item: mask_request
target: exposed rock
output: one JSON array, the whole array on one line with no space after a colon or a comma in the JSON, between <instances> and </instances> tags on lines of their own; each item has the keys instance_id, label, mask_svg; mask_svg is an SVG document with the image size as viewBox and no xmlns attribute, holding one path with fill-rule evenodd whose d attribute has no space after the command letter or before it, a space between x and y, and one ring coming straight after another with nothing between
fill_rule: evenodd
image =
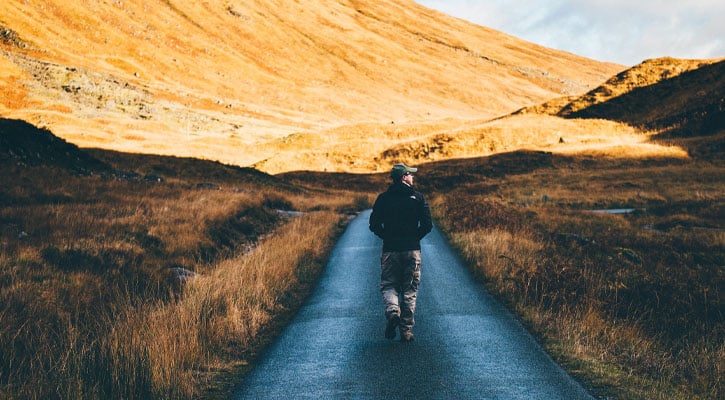
<instances>
[{"instance_id":1,"label":"exposed rock","mask_svg":"<svg viewBox=\"0 0 725 400\"><path fill-rule=\"evenodd\" d=\"M0 25L0 39L4 44L12 46L23 49L29 47L28 43L22 40L18 34L13 30Z\"/></svg>"},{"instance_id":2,"label":"exposed rock","mask_svg":"<svg viewBox=\"0 0 725 400\"><path fill-rule=\"evenodd\" d=\"M144 181L151 182L160 183L164 181L164 179L162 176L155 174L148 174L143 177Z\"/></svg>"},{"instance_id":3,"label":"exposed rock","mask_svg":"<svg viewBox=\"0 0 725 400\"><path fill-rule=\"evenodd\" d=\"M196 278L198 274L193 271L180 267L173 267L169 269L172 275L173 279L183 282L192 279Z\"/></svg>"}]
</instances>

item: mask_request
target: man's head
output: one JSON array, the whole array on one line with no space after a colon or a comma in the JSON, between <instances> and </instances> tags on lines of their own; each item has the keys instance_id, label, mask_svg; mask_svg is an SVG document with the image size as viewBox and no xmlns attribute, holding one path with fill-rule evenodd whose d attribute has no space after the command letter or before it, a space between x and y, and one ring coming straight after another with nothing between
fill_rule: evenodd
<instances>
[{"instance_id":1,"label":"man's head","mask_svg":"<svg viewBox=\"0 0 725 400\"><path fill-rule=\"evenodd\" d=\"M398 163L393 166L390 173L391 178L395 182L399 182L405 180L410 180L410 182L406 182L408 185L412 184L412 173L417 172L417 168L409 167L403 163ZM411 178L405 178L409 176Z\"/></svg>"}]
</instances>

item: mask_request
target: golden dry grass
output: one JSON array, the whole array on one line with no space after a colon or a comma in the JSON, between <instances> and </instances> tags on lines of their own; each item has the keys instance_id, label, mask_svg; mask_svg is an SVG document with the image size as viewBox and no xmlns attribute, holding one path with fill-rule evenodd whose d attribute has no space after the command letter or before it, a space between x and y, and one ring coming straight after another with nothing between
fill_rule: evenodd
<instances>
[{"instance_id":1,"label":"golden dry grass","mask_svg":"<svg viewBox=\"0 0 725 400\"><path fill-rule=\"evenodd\" d=\"M600 86L584 95L579 97L564 97L550 100L542 104L518 110L522 113L542 113L554 115L568 115L611 100L631 92L636 89L645 88L676 77L687 72L692 71L707 65L722 61L724 59L700 60L687 60L665 57L647 60L610 78Z\"/></svg>"},{"instance_id":2,"label":"golden dry grass","mask_svg":"<svg viewBox=\"0 0 725 400\"><path fill-rule=\"evenodd\" d=\"M460 121L488 119L565 94L583 94L624 68L533 44L429 10L409 0L340 2L320 0L244 3L212 0L203 4L131 1L104 3L53 1L40 4L10 0L0 4L0 26L11 29L25 46L10 42L0 43L4 51L0 59L0 91L14 95L1 100L3 115L50 128L55 133L77 145L135 152L199 157L237 165L270 165L268 172L305 169L364 170L355 161L370 162L369 151L351 155L334 147L348 142L337 134L365 137L393 123L427 126L452 117ZM296 134L318 136L335 151L320 160L320 150L298 142L300 152L313 151L309 157L288 158L281 139Z\"/></svg>"},{"instance_id":3,"label":"golden dry grass","mask_svg":"<svg viewBox=\"0 0 725 400\"><path fill-rule=\"evenodd\" d=\"M457 169L466 172L450 192L438 193L432 203L441 224L480 277L523 318L552 354L598 395L627 399L708 399L721 397L725 327L723 323L721 290L725 277L721 268L725 253L722 213L725 185L721 163L663 160L572 159L555 157L537 165L522 154L518 162L530 167L508 170L499 164L495 169L471 159ZM640 210L630 215L595 214L586 210L631 207ZM517 163L515 155L504 162ZM445 169L445 162L432 169Z\"/></svg>"},{"instance_id":4,"label":"golden dry grass","mask_svg":"<svg viewBox=\"0 0 725 400\"><path fill-rule=\"evenodd\" d=\"M57 1L43 6L7 2L0 6L0 24L14 30L26 47L6 43L1 65L0 86L8 95L3 103L4 115L51 128L58 135L80 145L134 152L194 157L253 167L271 173L305 170L366 173L386 170L392 163L402 160L412 163L466 157L477 157L517 150L542 150L560 153L623 157L685 157L685 149L650 141L657 132L642 132L625 124L596 120L570 120L535 114L507 116L516 109L550 111L550 106L538 104L566 95L568 100L556 102L579 109L678 75L715 60L652 59L624 72L622 66L598 62L539 46L426 9L410 1L340 3L329 1L242 4L212 1L201 5L133 2L88 5ZM77 53L79 45L89 51Z\"/></svg>"},{"instance_id":5,"label":"golden dry grass","mask_svg":"<svg viewBox=\"0 0 725 400\"><path fill-rule=\"evenodd\" d=\"M358 173L387 171L396 162L405 162L411 165L458 158L473 158L521 150L545 151L560 154L639 159L663 157L672 158L689 158L688 151L674 143L660 143L653 141L656 131L643 131L627 124L599 119L566 119L553 116L528 114L510 116L486 121L474 120L463 122L456 120L448 120L427 124L414 123L381 125L364 124L353 126L347 126L324 132L292 135L271 143L278 149L273 156L254 164L255 168L275 174L304 169L331 172L340 171Z\"/></svg>"},{"instance_id":6,"label":"golden dry grass","mask_svg":"<svg viewBox=\"0 0 725 400\"><path fill-rule=\"evenodd\" d=\"M197 398L216 376L203 371L232 372L235 364L248 362L238 357L249 357L252 350L268 340L261 332L271 332L273 322L295 305L290 299L299 294L322 267L322 259L330 245L330 239L340 220L339 215L331 212L317 212L294 220L274 235L264 240L251 252L222 261L209 273L196 278L187 284L178 301L149 304L127 308L122 316L112 322L114 329L106 340L113 360L113 370L130 371L113 384L112 393L127 389L131 396L143 396L146 389L156 398ZM137 385L127 379L139 376Z\"/></svg>"},{"instance_id":7,"label":"golden dry grass","mask_svg":"<svg viewBox=\"0 0 725 400\"><path fill-rule=\"evenodd\" d=\"M233 373L240 360L249 360L300 301L324 263L324 257L340 225L343 212L356 210L362 203L344 192L307 192L260 173L192 160L153 158L110 154L108 160L129 166L136 163L139 171L156 168L177 174L162 182L106 176L77 176L58 168L24 166L4 163L2 177L3 197L0 206L0 315L0 395L4 398L193 398L217 385L221 375ZM220 183L221 189L197 187L197 175ZM276 208L306 211L302 217L284 217ZM189 282L176 277L184 269L199 275Z\"/></svg>"}]
</instances>

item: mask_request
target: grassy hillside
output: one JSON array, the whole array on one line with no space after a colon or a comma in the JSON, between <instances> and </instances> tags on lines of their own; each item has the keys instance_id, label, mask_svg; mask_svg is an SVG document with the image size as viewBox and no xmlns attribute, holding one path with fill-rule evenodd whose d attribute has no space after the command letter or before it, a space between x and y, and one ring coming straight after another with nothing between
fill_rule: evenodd
<instances>
[{"instance_id":1,"label":"grassy hillside","mask_svg":"<svg viewBox=\"0 0 725 400\"><path fill-rule=\"evenodd\" d=\"M665 58L646 61L613 77L584 95L561 97L494 118L466 120L449 119L426 123L416 122L383 125L373 124L350 125L320 132L291 135L276 141L277 154L253 166L274 173L289 171L291 166L322 171L370 172L387 170L394 162L404 161L412 164L458 158L472 158L522 150L539 150L565 155L581 155L638 159L657 157L682 158L693 157L710 159L721 154L724 139L722 70L725 63L720 60L680 60Z\"/></svg>"},{"instance_id":2,"label":"grassy hillside","mask_svg":"<svg viewBox=\"0 0 725 400\"><path fill-rule=\"evenodd\" d=\"M32 5L12 1L3 3L0 24L3 28L0 86L7 96L0 100L0 113L53 129L54 133L80 146L215 160L274 173L301 170L360 172L383 171L399 159L414 163L465 157L477 157L522 149L635 157L674 156L717 151L717 139L694 142L651 141L666 126L683 128L682 121L698 121L722 114L718 98L717 71L705 72L713 60L652 59L632 68L598 62L542 47L428 10L412 2L349 2L322 1L240 4L211 2L201 5L132 2L85 5L68 2ZM664 119L681 105L689 105L676 119L660 121L656 115L660 109ZM637 115L626 110L645 105L656 114ZM659 92L621 96L646 87ZM661 96L679 90L678 100Z\"/></svg>"},{"instance_id":3,"label":"grassy hillside","mask_svg":"<svg viewBox=\"0 0 725 400\"><path fill-rule=\"evenodd\" d=\"M591 120L606 120L624 123L651 136L652 142L663 144L675 144L687 150L690 156L710 158L722 152L723 132L725 125L725 105L723 94L725 90L725 59L703 60L683 60L667 58L649 60L617 74L595 89L582 96L553 99L542 104L517 110L516 115L553 115L576 120L579 126L587 126Z\"/></svg>"},{"instance_id":4,"label":"grassy hillside","mask_svg":"<svg viewBox=\"0 0 725 400\"><path fill-rule=\"evenodd\" d=\"M219 383L219 375L238 370L275 332L312 284L347 213L366 203L343 191L308 191L254 170L199 160L127 154L103 150L85 151L23 121L0 120L0 299L0 397L9 399L82 398L195 398ZM304 215L290 218L292 210Z\"/></svg>"},{"instance_id":5,"label":"grassy hillside","mask_svg":"<svg viewBox=\"0 0 725 400\"><path fill-rule=\"evenodd\" d=\"M722 95L725 91L725 60L693 62L686 64L682 61L665 59L650 62L628 71L630 74L618 75L602 88L618 88L620 93L610 95L607 100L595 102L586 106L571 104L562 110L559 115L571 118L603 118L620 121L649 130L661 131L660 136L672 138L679 137L708 136L721 132L725 126L725 100ZM662 60L661 73L663 79L657 82L630 87L626 83L627 77L651 64L658 65L653 62ZM644 71L645 76L653 76L654 72ZM692 65L693 69L684 69Z\"/></svg>"},{"instance_id":6,"label":"grassy hillside","mask_svg":"<svg viewBox=\"0 0 725 400\"><path fill-rule=\"evenodd\" d=\"M428 123L448 118L460 120L490 118L564 94L583 94L623 68L536 45L426 9L412 1L343 1L321 0L260 2L209 1L202 4L168 1L149 2L139 1L109 2L53 1L38 3L11 0L0 3L0 28L2 32L0 64L1 115L49 128L59 136L77 145L135 152L204 158L245 166L275 158L274 171L313 168L317 165L304 158L285 164L278 141L300 132L320 135L329 143L342 143L339 131L365 137L391 123ZM330 165L337 169L364 168L331 158ZM336 130L347 125L355 128Z\"/></svg>"},{"instance_id":7,"label":"grassy hillside","mask_svg":"<svg viewBox=\"0 0 725 400\"><path fill-rule=\"evenodd\" d=\"M545 153L516 153L486 159L426 166L424 176L430 175L430 184L424 186L434 197L433 206L439 221L482 281L513 308L539 336L547 349L574 374L585 381L595 394L622 399L712 399L721 397L725 331L722 290L725 280L722 267L725 257L723 208L725 196L725 170L722 163L665 159L639 160L563 157ZM597 209L634 208L631 214L614 215L590 212ZM441 181L448 182L447 189L440 189Z\"/></svg>"}]
</instances>

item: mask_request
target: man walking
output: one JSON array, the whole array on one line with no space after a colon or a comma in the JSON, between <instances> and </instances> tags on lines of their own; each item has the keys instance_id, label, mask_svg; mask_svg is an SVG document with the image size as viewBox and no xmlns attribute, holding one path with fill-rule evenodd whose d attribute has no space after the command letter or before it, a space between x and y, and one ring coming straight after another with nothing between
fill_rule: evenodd
<instances>
[{"instance_id":1,"label":"man walking","mask_svg":"<svg viewBox=\"0 0 725 400\"><path fill-rule=\"evenodd\" d=\"M369 229L384 241L381 260L381 278L380 285L387 321L385 332L385 337L393 340L396 336L396 327L400 332L401 341L412 341L417 292L421 276L421 263L420 240L432 230L430 209L422 194L413 189L414 174L418 169L410 167L402 163L394 165L391 170L392 185L377 197L369 221Z\"/></svg>"}]
</instances>

